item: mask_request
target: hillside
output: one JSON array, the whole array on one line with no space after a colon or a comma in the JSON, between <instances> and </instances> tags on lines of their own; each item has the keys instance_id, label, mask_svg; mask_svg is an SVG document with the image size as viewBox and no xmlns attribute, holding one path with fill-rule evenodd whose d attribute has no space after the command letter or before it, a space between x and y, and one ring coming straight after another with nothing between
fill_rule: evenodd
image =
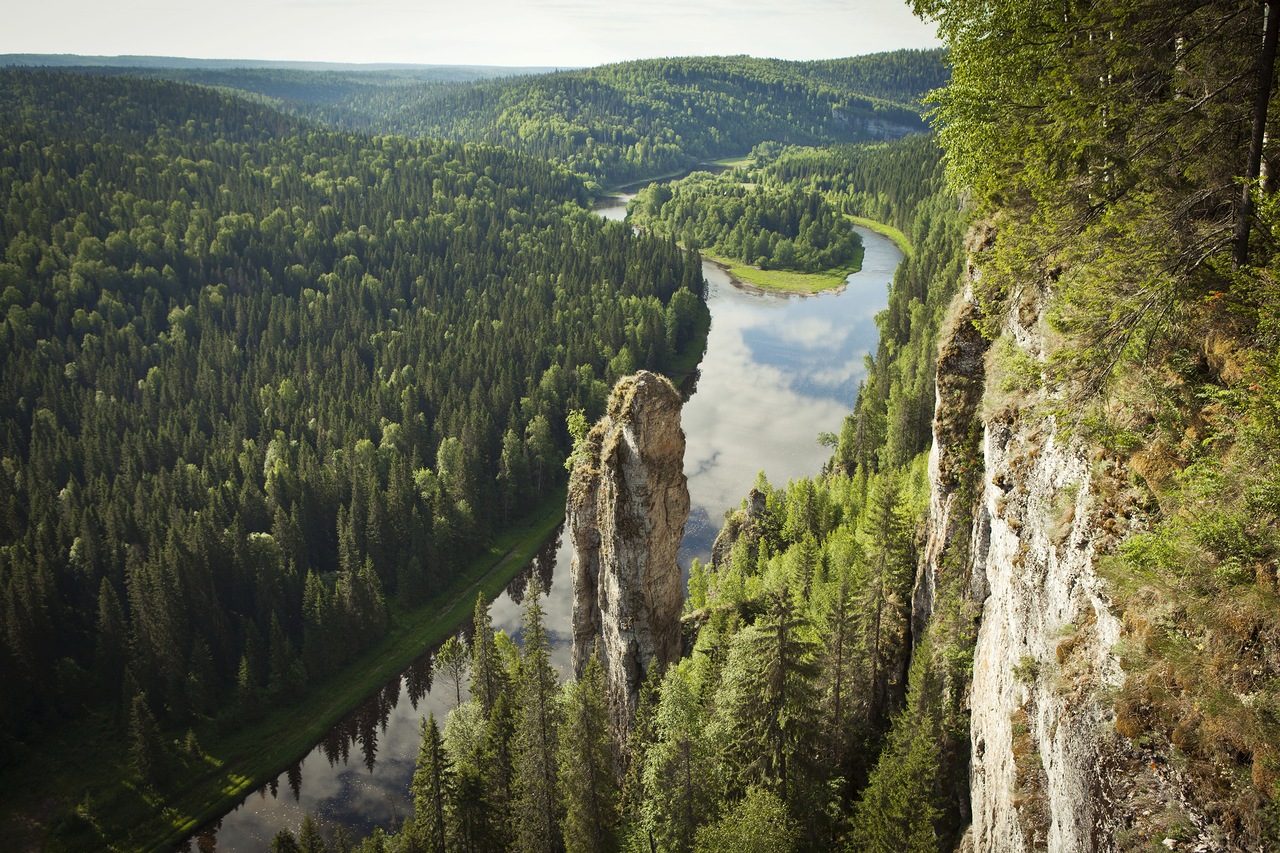
<instances>
[{"instance_id":1,"label":"hillside","mask_svg":"<svg viewBox=\"0 0 1280 853\"><path fill-rule=\"evenodd\" d=\"M610 382L642 365L661 370L689 341L702 308L700 266L693 255L590 214L581 181L561 168L503 148L342 134L208 89L165 82L29 71L0 71L0 305L0 446L5 486L0 491L1 761L6 812L39 796L92 799L94 817L77 822L61 801L62 827L84 846L118 842L219 760L221 736L248 727L267 709L290 703L387 634L393 620L437 596L498 533L557 495L569 442L564 417L573 408L599 414ZM79 736L105 762L67 794L40 751ZM193 730L182 751L170 742Z\"/></svg>"},{"instance_id":2,"label":"hillside","mask_svg":"<svg viewBox=\"0 0 1280 853\"><path fill-rule=\"evenodd\" d=\"M898 51L848 59L802 62L734 57L678 58L630 62L588 69L452 83L436 71L397 69L378 73L345 70L247 69L80 69L87 72L156 76L263 96L280 108L338 128L383 134L499 144L556 162L605 187L687 169L705 159L745 153L760 141L818 144L888 138L923 130L919 99L947 79L941 51Z\"/></svg>"}]
</instances>

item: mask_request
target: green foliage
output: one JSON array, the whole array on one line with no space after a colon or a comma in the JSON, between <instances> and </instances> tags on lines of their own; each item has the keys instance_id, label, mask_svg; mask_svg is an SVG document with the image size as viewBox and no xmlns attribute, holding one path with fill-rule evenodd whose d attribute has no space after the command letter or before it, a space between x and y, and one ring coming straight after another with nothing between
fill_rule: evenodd
<instances>
[{"instance_id":1,"label":"green foliage","mask_svg":"<svg viewBox=\"0 0 1280 853\"><path fill-rule=\"evenodd\" d=\"M522 647L516 688L519 696L520 708L515 740L515 777L514 816L519 847L523 850L552 852L561 848L563 808L559 798L557 750L562 719L561 707L557 702L557 678L549 660L549 646L540 599L542 590L536 577L526 593L522 624Z\"/></svg>"},{"instance_id":2,"label":"green foliage","mask_svg":"<svg viewBox=\"0 0 1280 853\"><path fill-rule=\"evenodd\" d=\"M629 206L629 218L636 226L679 238L684 245L767 269L776 268L812 273L848 265L860 255L861 239L819 192L805 192L791 185L746 185L733 176L716 176L697 171L689 177L671 184L653 184L639 193Z\"/></svg>"},{"instance_id":3,"label":"green foliage","mask_svg":"<svg viewBox=\"0 0 1280 853\"><path fill-rule=\"evenodd\" d=\"M694 850L700 853L788 853L797 849L800 833L799 826L789 814L785 803L773 792L760 788L751 788L741 800L736 803L717 821L698 828Z\"/></svg>"},{"instance_id":4,"label":"green foliage","mask_svg":"<svg viewBox=\"0 0 1280 853\"><path fill-rule=\"evenodd\" d=\"M339 80L328 92L286 94L288 106L303 114L347 128L418 137L495 143L554 161L607 187L685 169L705 159L743 153L764 139L809 144L898 136L922 129L918 103L925 92L946 80L946 70L937 51L900 51L857 58L807 63L745 57L699 57L644 60L575 71L450 85L409 83L372 86ZM282 94L264 74L243 82L248 89Z\"/></svg>"},{"instance_id":5,"label":"green foliage","mask_svg":"<svg viewBox=\"0 0 1280 853\"><path fill-rule=\"evenodd\" d=\"M420 743L411 790L414 806L413 820L404 830L411 850L434 853L445 853L454 835L453 822L453 770L446 754L439 729L433 713L429 718L422 718Z\"/></svg>"},{"instance_id":6,"label":"green foliage","mask_svg":"<svg viewBox=\"0 0 1280 853\"><path fill-rule=\"evenodd\" d=\"M134 772L144 784L152 784L158 782L163 775L165 759L164 745L154 716L150 708L145 694L139 693L132 698L129 722L129 750L130 764Z\"/></svg>"},{"instance_id":7,"label":"green foliage","mask_svg":"<svg viewBox=\"0 0 1280 853\"><path fill-rule=\"evenodd\" d=\"M498 522L525 514L553 491L568 442L562 413L575 408L597 414L601 379L621 351L637 366L662 369L701 294L699 264L672 244L602 222L585 209L582 183L561 169L496 148L332 133L259 105L172 83L8 70L0 75L0 236L5 317L0 320L0 449L6 485L0 499L0 611L5 614L0 721L19 740L37 718L79 713L75 684L90 684L111 702L145 689L166 727L217 714L239 699L249 717L263 701L289 700L386 634L395 604L420 604L441 590L480 551ZM72 665L94 676L56 678Z\"/></svg>"},{"instance_id":8,"label":"green foliage","mask_svg":"<svg viewBox=\"0 0 1280 853\"><path fill-rule=\"evenodd\" d=\"M458 635L453 635L443 644L437 652L435 660L436 667L454 687L455 699L455 707L461 706L461 688L464 676L468 667L469 650L465 641L460 639Z\"/></svg>"},{"instance_id":9,"label":"green foliage","mask_svg":"<svg viewBox=\"0 0 1280 853\"><path fill-rule=\"evenodd\" d=\"M597 652L590 659L581 679L565 684L560 695L563 722L557 754L561 797L565 812L563 830L565 849L569 853L603 853L615 849L620 818L620 794L615 775L615 762L609 734L605 674Z\"/></svg>"},{"instance_id":10,"label":"green foliage","mask_svg":"<svg viewBox=\"0 0 1280 853\"><path fill-rule=\"evenodd\" d=\"M934 787L936 782L939 759L935 734L930 730L928 718L910 720L904 716L892 730L894 734L885 748L858 805L853 822L851 849L876 853L936 853L940 844L933 824L937 817Z\"/></svg>"}]
</instances>

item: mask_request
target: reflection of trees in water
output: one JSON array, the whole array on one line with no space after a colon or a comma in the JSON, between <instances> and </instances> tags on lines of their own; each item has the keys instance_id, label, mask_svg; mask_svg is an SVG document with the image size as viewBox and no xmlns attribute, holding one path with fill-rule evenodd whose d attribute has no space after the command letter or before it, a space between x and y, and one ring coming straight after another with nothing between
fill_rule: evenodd
<instances>
[{"instance_id":1,"label":"reflection of trees in water","mask_svg":"<svg viewBox=\"0 0 1280 853\"><path fill-rule=\"evenodd\" d=\"M413 662L405 672L404 677L407 693L413 708L417 710L418 704L431 690L433 674L433 652L427 652Z\"/></svg>"},{"instance_id":2,"label":"reflection of trees in water","mask_svg":"<svg viewBox=\"0 0 1280 853\"><path fill-rule=\"evenodd\" d=\"M544 597L550 593L554 574L557 553L560 547L564 526L563 521L556 529L553 535L546 540L532 559L517 574L507 585L505 591L515 604L521 605L530 582L536 574L542 586Z\"/></svg>"},{"instance_id":3,"label":"reflection of trees in water","mask_svg":"<svg viewBox=\"0 0 1280 853\"><path fill-rule=\"evenodd\" d=\"M697 390L698 381L701 377L701 368L696 366L693 370L683 376L679 383L679 390L681 395L682 403L686 403L693 397ZM706 346L704 343L703 355L705 356Z\"/></svg>"},{"instance_id":4,"label":"reflection of trees in water","mask_svg":"<svg viewBox=\"0 0 1280 853\"><path fill-rule=\"evenodd\" d=\"M365 765L371 773L376 763L378 730L385 733L391 713L400 696L400 679L397 677L344 717L328 731L319 745L331 766L348 763L352 747L358 744L364 759Z\"/></svg>"},{"instance_id":5,"label":"reflection of trees in water","mask_svg":"<svg viewBox=\"0 0 1280 853\"><path fill-rule=\"evenodd\" d=\"M300 801L300 794L302 779L301 762L299 761L290 766L286 772L290 788L292 792L295 801Z\"/></svg>"},{"instance_id":6,"label":"reflection of trees in water","mask_svg":"<svg viewBox=\"0 0 1280 853\"><path fill-rule=\"evenodd\" d=\"M186 839L178 849L179 853L189 853L192 849L192 841L195 841L195 850L199 853L216 853L217 847L217 835L221 827L222 819L220 818L201 829L198 834L191 838Z\"/></svg>"}]
</instances>

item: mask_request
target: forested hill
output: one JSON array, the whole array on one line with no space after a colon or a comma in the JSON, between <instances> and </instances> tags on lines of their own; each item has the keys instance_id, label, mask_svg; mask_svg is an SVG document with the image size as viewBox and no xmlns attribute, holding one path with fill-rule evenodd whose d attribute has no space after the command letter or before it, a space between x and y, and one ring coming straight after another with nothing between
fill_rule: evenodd
<instances>
[{"instance_id":1,"label":"forested hill","mask_svg":"<svg viewBox=\"0 0 1280 853\"><path fill-rule=\"evenodd\" d=\"M205 89L163 82L26 71L0 71L0 426L0 764L16 758L28 733L95 708L115 725L143 734L117 788L92 794L107 815L131 805L150 782L172 786L178 760L154 739L155 726L251 720L264 700L285 701L383 635L394 603L421 603L447 584L499 527L553 493L568 444L563 413L581 407L594 419L614 378L642 366L661 369L690 336L701 293L700 264L674 245L587 212L579 178L526 155L486 146L351 136Z\"/></svg>"},{"instance_id":2,"label":"forested hill","mask_svg":"<svg viewBox=\"0 0 1280 853\"><path fill-rule=\"evenodd\" d=\"M580 70L461 83L430 82L397 70L383 73L246 69L109 71L159 76L260 95L288 111L348 130L500 144L558 162L593 181L610 186L685 169L704 159L744 153L763 140L817 145L895 137L925 129L920 116L920 98L946 81L948 74L942 51L903 50L847 59L795 62L738 56L644 60Z\"/></svg>"},{"instance_id":3,"label":"forested hill","mask_svg":"<svg viewBox=\"0 0 1280 853\"><path fill-rule=\"evenodd\" d=\"M741 57L693 58L637 61L584 70L428 90L419 98L396 97L371 105L371 128L418 136L481 140L506 145L556 161L603 184L613 185L686 168L702 159L746 152L761 140L809 144L891 137L925 129L917 108L908 104L928 90L926 84L946 79L938 54L915 53L908 57L893 55L893 62L934 67L934 72L906 76L891 101L862 94L853 82L866 80L869 61L849 60L818 65Z\"/></svg>"}]
</instances>

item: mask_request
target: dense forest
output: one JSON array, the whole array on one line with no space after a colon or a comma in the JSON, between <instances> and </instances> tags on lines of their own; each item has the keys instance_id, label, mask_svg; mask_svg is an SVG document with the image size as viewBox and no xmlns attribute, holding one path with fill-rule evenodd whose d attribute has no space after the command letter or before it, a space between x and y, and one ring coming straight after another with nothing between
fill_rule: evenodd
<instances>
[{"instance_id":1,"label":"dense forest","mask_svg":"<svg viewBox=\"0 0 1280 853\"><path fill-rule=\"evenodd\" d=\"M256 69L80 69L87 73L142 74L254 94L285 110L337 128L363 132L497 144L555 161L601 186L613 186L690 168L705 159L745 153L762 140L819 145L891 137L925 129L919 114L921 97L945 81L948 72L941 51L903 50L847 59L803 62L736 57L676 58L630 62L588 69L455 83L409 70L369 72Z\"/></svg>"},{"instance_id":2,"label":"dense forest","mask_svg":"<svg viewBox=\"0 0 1280 853\"><path fill-rule=\"evenodd\" d=\"M254 717L265 698L286 699L359 653L387 629L390 603L419 604L441 589L495 531L553 493L564 474L567 410L599 414L611 381L642 366L662 369L689 340L702 308L700 263L670 241L641 235L588 213L582 181L558 167L496 147L341 134L210 90L169 83L41 72L0 72L1 323L0 330L0 459L0 585L3 758L17 756L28 733L114 702L134 732L141 778L162 778L141 733L217 715L232 725Z\"/></svg>"},{"instance_id":3,"label":"dense forest","mask_svg":"<svg viewBox=\"0 0 1280 853\"><path fill-rule=\"evenodd\" d=\"M848 265L857 259L862 244L859 236L822 194L786 185L761 185L763 175L742 170L716 176L700 171L674 183L652 184L640 192L628 207L628 220L640 229L677 237L684 246L761 267L816 272Z\"/></svg>"}]
</instances>

